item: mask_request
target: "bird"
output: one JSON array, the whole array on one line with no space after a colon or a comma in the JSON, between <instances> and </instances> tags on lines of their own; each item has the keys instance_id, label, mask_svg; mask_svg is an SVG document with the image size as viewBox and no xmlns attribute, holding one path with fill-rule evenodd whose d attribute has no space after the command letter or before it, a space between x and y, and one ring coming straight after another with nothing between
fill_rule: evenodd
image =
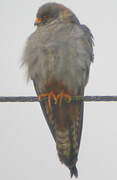
<instances>
[{"instance_id":1,"label":"bird","mask_svg":"<svg viewBox=\"0 0 117 180\"><path fill-rule=\"evenodd\" d=\"M73 101L72 98L74 96L84 96L84 90L89 78L90 66L94 59L93 47L94 45L93 36L89 28L85 25L80 23L79 19L76 16L72 11L72 10L62 4L57 3L53 2L49 2L39 7L34 24L36 26L36 30L28 37L24 50L22 60L22 64L26 66L27 70L27 78L32 80L34 85L35 90L39 99L40 103L43 113L53 137L55 141L57 151L59 159L70 171L71 177L73 176L78 177L78 171L76 165L78 158L79 151L82 132L83 120L83 115L84 105L83 101Z\"/></svg>"}]
</instances>

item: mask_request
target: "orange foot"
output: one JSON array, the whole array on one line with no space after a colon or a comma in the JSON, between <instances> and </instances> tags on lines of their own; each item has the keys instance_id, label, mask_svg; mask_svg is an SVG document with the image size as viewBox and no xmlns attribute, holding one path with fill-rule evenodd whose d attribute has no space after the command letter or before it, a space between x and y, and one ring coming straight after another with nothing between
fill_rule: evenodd
<instances>
[{"instance_id":1,"label":"orange foot","mask_svg":"<svg viewBox=\"0 0 117 180\"><path fill-rule=\"evenodd\" d=\"M63 98L63 97L67 99L68 101L66 102L70 103L71 101L71 96L69 94L65 93L63 92L65 91L61 91L57 96L57 102L59 99L59 106L61 106Z\"/></svg>"},{"instance_id":2,"label":"orange foot","mask_svg":"<svg viewBox=\"0 0 117 180\"><path fill-rule=\"evenodd\" d=\"M53 98L55 102L56 105L57 99L57 98L53 91L49 92L51 93L40 94L39 96L39 100L40 100L44 97L48 97L48 104L51 111L52 111L52 107L51 100Z\"/></svg>"}]
</instances>

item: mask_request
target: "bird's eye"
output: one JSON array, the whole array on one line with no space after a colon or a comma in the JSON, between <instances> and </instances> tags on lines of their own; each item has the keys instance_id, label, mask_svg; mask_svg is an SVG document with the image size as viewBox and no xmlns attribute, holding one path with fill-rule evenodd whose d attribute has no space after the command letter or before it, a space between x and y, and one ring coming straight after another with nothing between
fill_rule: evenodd
<instances>
[{"instance_id":1,"label":"bird's eye","mask_svg":"<svg viewBox=\"0 0 117 180\"><path fill-rule=\"evenodd\" d=\"M51 17L49 16L43 16L44 19L49 19Z\"/></svg>"}]
</instances>

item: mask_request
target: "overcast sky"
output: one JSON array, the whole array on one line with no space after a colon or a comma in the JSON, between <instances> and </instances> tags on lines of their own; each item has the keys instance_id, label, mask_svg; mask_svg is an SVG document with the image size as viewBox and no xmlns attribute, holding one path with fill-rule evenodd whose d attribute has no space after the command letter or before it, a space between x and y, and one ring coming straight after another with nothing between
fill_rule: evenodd
<instances>
[{"instance_id":1,"label":"overcast sky","mask_svg":"<svg viewBox=\"0 0 117 180\"><path fill-rule=\"evenodd\" d=\"M59 162L55 145L42 113L39 103L0 103L0 180L37 180L41 179L61 180L59 179L69 180L70 178L69 170ZM63 4L72 9L79 19L82 24L86 24L91 30L94 36L95 48L95 58L91 68L89 82L85 90L85 95L117 95L117 0L100 0L96 1L92 0L59 0L58 2ZM14 0L10 1L6 0L0 0L0 80L0 96L21 96L36 95L32 82L26 83L25 70L20 68L22 52L27 38L35 29L34 25L35 15L41 4L51 1L33 0ZM112 103L108 102L103 103L99 102L93 103L85 103L83 132L82 137L79 158L77 165L79 172L79 180L104 180L117 179L117 102Z\"/></svg>"}]
</instances>

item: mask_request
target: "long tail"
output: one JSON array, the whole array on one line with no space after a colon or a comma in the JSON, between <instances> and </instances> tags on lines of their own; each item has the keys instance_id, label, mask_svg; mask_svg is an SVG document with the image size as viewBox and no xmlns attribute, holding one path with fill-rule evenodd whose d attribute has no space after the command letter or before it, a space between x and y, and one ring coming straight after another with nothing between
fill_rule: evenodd
<instances>
[{"instance_id":1,"label":"long tail","mask_svg":"<svg viewBox=\"0 0 117 180\"><path fill-rule=\"evenodd\" d=\"M77 160L80 144L82 128L83 120L83 102L66 104L62 104L61 108L57 105L53 105L53 112L51 116L50 115L48 112L48 103L46 102L42 102L41 105L43 111L47 122L53 136L55 140L58 154L60 161L66 165L69 169L71 174L71 178L74 175L76 177L78 176L78 172L76 166Z\"/></svg>"},{"instance_id":2,"label":"long tail","mask_svg":"<svg viewBox=\"0 0 117 180\"><path fill-rule=\"evenodd\" d=\"M76 177L78 176L78 172L76 166L77 159L80 143L82 127L83 113L83 102L81 103L76 103L68 104L63 104L61 108L58 108L55 112L57 113L56 120L57 118L56 125L56 145L58 153L59 158L61 162L65 164L69 169L71 174L71 178L74 175Z\"/></svg>"}]
</instances>

